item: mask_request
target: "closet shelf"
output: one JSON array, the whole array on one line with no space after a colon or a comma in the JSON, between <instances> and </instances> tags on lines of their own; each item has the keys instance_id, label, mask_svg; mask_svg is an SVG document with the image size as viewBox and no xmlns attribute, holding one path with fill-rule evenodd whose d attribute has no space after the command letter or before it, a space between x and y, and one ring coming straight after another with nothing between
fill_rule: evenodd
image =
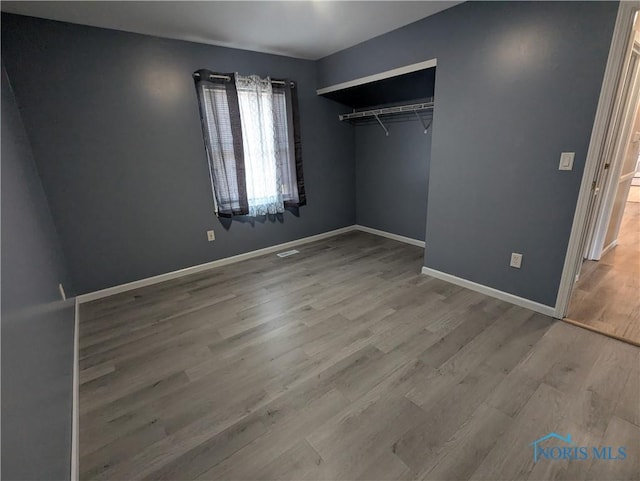
<instances>
[{"instance_id":1,"label":"closet shelf","mask_svg":"<svg viewBox=\"0 0 640 481\"><path fill-rule=\"evenodd\" d=\"M355 111L350 113L340 114L339 117L340 121L355 120L369 118L377 118L378 116L405 113L409 113L429 110L433 109L434 102L431 99L430 101L421 103L402 105L377 109L359 111Z\"/></svg>"}]
</instances>

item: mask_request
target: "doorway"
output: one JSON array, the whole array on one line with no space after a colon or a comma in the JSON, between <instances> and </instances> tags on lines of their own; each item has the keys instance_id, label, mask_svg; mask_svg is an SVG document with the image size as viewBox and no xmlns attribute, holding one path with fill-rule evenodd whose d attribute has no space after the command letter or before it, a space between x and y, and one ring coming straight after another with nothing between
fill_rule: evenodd
<instances>
[{"instance_id":1,"label":"doorway","mask_svg":"<svg viewBox=\"0 0 640 481\"><path fill-rule=\"evenodd\" d=\"M640 147L640 21L636 12L628 40L628 46L617 91L616 105L610 117L607 136L598 167L593 180L591 197L581 244L581 261L576 269L575 279L565 320L602 333L640 346L640 218L640 204L632 187L639 163Z\"/></svg>"}]
</instances>

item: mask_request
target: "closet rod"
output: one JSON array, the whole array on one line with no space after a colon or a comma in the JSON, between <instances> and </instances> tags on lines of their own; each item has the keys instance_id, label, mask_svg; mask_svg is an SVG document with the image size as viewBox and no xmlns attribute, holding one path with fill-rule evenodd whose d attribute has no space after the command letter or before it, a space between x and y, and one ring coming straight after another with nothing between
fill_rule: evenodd
<instances>
[{"instance_id":1,"label":"closet rod","mask_svg":"<svg viewBox=\"0 0 640 481\"><path fill-rule=\"evenodd\" d=\"M376 117L380 115L402 113L409 113L433 109L433 101L430 102L390 107L378 109L363 111L348 113L339 115L339 119L342 121L371 117Z\"/></svg>"},{"instance_id":2,"label":"closet rod","mask_svg":"<svg viewBox=\"0 0 640 481\"><path fill-rule=\"evenodd\" d=\"M231 81L231 77L223 75L217 75L213 74L208 77L211 79L222 79L227 81ZM273 80L272 79L270 83L280 85L285 85L285 81ZM294 83L293 81L290 83L291 87L294 87ZM199 74L194 74L194 75L199 77Z\"/></svg>"}]
</instances>

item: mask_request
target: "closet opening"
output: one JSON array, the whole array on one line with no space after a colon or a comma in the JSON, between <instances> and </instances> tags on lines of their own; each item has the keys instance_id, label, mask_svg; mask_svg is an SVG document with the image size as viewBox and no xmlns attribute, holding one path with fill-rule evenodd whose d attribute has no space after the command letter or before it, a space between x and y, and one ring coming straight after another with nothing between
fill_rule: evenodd
<instances>
[{"instance_id":1,"label":"closet opening","mask_svg":"<svg viewBox=\"0 0 640 481\"><path fill-rule=\"evenodd\" d=\"M344 105L344 111L335 120L350 124L354 132L354 143L356 190L356 223L365 230L423 247L425 243L429 174L431 155L431 135L434 124L436 67L435 60L416 64L319 90L318 94Z\"/></svg>"}]
</instances>

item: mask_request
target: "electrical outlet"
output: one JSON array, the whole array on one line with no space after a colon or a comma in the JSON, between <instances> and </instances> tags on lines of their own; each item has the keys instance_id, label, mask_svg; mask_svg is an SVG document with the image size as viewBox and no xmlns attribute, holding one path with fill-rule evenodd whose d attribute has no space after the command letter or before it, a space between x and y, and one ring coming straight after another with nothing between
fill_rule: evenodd
<instances>
[{"instance_id":1,"label":"electrical outlet","mask_svg":"<svg viewBox=\"0 0 640 481\"><path fill-rule=\"evenodd\" d=\"M208 230L207 233L207 237L208 241L214 241L215 239L215 234L213 230Z\"/></svg>"},{"instance_id":2,"label":"electrical outlet","mask_svg":"<svg viewBox=\"0 0 640 481\"><path fill-rule=\"evenodd\" d=\"M516 268L521 268L521 266L523 255L519 253L512 253L511 255L510 266Z\"/></svg>"}]
</instances>

